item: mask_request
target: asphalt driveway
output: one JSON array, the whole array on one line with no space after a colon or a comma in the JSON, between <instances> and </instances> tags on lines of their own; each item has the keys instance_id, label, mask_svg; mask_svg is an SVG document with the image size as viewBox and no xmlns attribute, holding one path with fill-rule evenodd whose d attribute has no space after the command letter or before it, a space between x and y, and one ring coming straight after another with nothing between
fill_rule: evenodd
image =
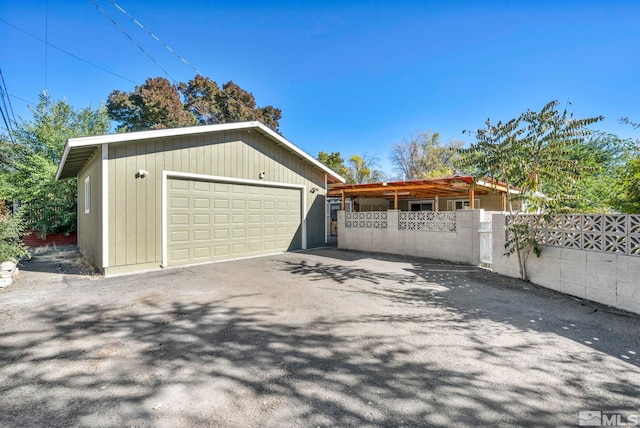
<instances>
[{"instance_id":1,"label":"asphalt driveway","mask_svg":"<svg viewBox=\"0 0 640 428\"><path fill-rule=\"evenodd\" d=\"M0 426L103 426L220 427L283 426L577 426L579 410L640 413L640 319L472 267L415 259L324 249L107 279L95 279L72 273L24 272L20 281L0 293Z\"/></svg>"}]
</instances>

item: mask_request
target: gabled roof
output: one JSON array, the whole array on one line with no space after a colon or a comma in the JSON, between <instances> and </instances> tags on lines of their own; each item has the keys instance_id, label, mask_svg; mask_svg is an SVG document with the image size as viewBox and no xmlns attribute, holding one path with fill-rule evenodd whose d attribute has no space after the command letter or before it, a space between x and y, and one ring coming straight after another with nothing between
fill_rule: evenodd
<instances>
[{"instance_id":1,"label":"gabled roof","mask_svg":"<svg viewBox=\"0 0 640 428\"><path fill-rule=\"evenodd\" d=\"M103 144L114 144L151 139L228 131L245 130L255 131L268 138L327 174L328 183L344 183L345 179L315 159L282 136L261 123L256 121L248 122L230 123L189 127L164 129L86 137L68 139L64 149L63 155L55 179L63 179L76 176L99 147Z\"/></svg>"},{"instance_id":2,"label":"gabled roof","mask_svg":"<svg viewBox=\"0 0 640 428\"><path fill-rule=\"evenodd\" d=\"M492 183L491 179L476 179L472 176L456 174L452 176L429 179L392 182L353 184L340 184L332 185L327 196L340 196L344 193L345 197L394 198L396 191L399 199L408 199L429 198L437 196L442 197L464 197L472 188L477 195L495 192L500 193L506 193L507 189L505 183ZM512 189L511 193L518 193Z\"/></svg>"}]
</instances>

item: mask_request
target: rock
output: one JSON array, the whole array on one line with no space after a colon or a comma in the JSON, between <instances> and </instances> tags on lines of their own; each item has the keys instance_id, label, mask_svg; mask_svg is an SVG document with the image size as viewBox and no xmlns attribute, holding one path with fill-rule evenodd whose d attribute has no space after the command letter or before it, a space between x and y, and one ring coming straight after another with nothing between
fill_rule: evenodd
<instances>
[{"instance_id":1,"label":"rock","mask_svg":"<svg viewBox=\"0 0 640 428\"><path fill-rule=\"evenodd\" d=\"M13 271L11 270L0 270L0 278L12 278L13 274Z\"/></svg>"},{"instance_id":2,"label":"rock","mask_svg":"<svg viewBox=\"0 0 640 428\"><path fill-rule=\"evenodd\" d=\"M0 288L5 288L10 285L11 285L12 281L13 280L9 277L10 278L0 278Z\"/></svg>"},{"instance_id":3,"label":"rock","mask_svg":"<svg viewBox=\"0 0 640 428\"><path fill-rule=\"evenodd\" d=\"M16 268L16 263L13 261L5 261L0 264L0 271L11 271Z\"/></svg>"}]
</instances>

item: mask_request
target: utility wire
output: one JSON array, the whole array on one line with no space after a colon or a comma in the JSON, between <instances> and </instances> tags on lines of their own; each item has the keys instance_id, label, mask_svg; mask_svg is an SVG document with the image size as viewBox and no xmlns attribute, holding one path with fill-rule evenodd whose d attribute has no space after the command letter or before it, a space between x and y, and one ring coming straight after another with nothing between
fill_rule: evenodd
<instances>
[{"instance_id":1,"label":"utility wire","mask_svg":"<svg viewBox=\"0 0 640 428\"><path fill-rule=\"evenodd\" d=\"M11 133L13 133L13 129L11 125L11 119L9 115L9 111L7 107L6 99L8 98L4 89L0 85L0 97L2 104L0 107L0 109L4 107L4 111L6 111L7 119L5 119L5 123L7 126L7 130Z\"/></svg>"},{"instance_id":2,"label":"utility wire","mask_svg":"<svg viewBox=\"0 0 640 428\"><path fill-rule=\"evenodd\" d=\"M186 65L196 72L196 74L201 74L199 70L191 64L184 58L181 56L165 43L157 36L132 16L125 10L120 6L113 0L109 0L115 7L128 17L131 21L137 25L142 29L171 53L175 56Z\"/></svg>"},{"instance_id":3,"label":"utility wire","mask_svg":"<svg viewBox=\"0 0 640 428\"><path fill-rule=\"evenodd\" d=\"M24 102L28 104L33 106L37 106L37 103L35 103L31 101L25 99L15 95L7 93L8 96L19 100Z\"/></svg>"},{"instance_id":4,"label":"utility wire","mask_svg":"<svg viewBox=\"0 0 640 428\"><path fill-rule=\"evenodd\" d=\"M14 112L6 85L5 81L4 76L1 69L0 70L0 76L4 90L5 95L6 94L10 109L11 115L12 117L14 122L16 122L16 120Z\"/></svg>"},{"instance_id":5,"label":"utility wire","mask_svg":"<svg viewBox=\"0 0 640 428\"><path fill-rule=\"evenodd\" d=\"M136 46L158 67L174 82L177 80L171 76L159 63L136 42L112 17L93 0L90 0L94 5L105 17L111 21L113 25L117 28Z\"/></svg>"},{"instance_id":6,"label":"utility wire","mask_svg":"<svg viewBox=\"0 0 640 428\"><path fill-rule=\"evenodd\" d=\"M166 44L159 39L155 34L145 27L136 19L121 7L113 0L109 0L114 6L124 14L133 22L141 28L154 39L162 45L170 52L177 57L184 63L196 72L196 74L201 74L197 68L195 67ZM233 101L257 120L260 121L260 120L254 110L232 96L221 87L220 86L220 91L229 99ZM114 24L120 28L111 17L106 14L95 2L94 0L91 0L95 6L102 11ZM133 43L133 39L125 32L121 29L129 38ZM143 49L138 44L134 42L141 50ZM147 56L151 57L147 53ZM175 83L175 79L172 79Z\"/></svg>"},{"instance_id":7,"label":"utility wire","mask_svg":"<svg viewBox=\"0 0 640 428\"><path fill-rule=\"evenodd\" d=\"M16 26L1 18L0 17L0 22L1 22L41 42L70 56L91 66L99 69L105 72L124 80L134 84L134 85L138 83L133 80L128 78L104 68L80 57L64 49L50 43L45 40L26 31Z\"/></svg>"},{"instance_id":8,"label":"utility wire","mask_svg":"<svg viewBox=\"0 0 640 428\"><path fill-rule=\"evenodd\" d=\"M7 129L10 140L11 138L12 143L16 144L16 143L13 137L13 133L10 127L6 117L4 111L0 105L0 114L5 124L5 128Z\"/></svg>"}]
</instances>

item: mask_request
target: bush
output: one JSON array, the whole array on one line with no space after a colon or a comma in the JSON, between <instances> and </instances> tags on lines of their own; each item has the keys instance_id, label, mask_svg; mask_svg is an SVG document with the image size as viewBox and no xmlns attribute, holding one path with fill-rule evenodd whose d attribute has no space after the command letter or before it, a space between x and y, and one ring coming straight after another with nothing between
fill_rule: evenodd
<instances>
[{"instance_id":1,"label":"bush","mask_svg":"<svg viewBox=\"0 0 640 428\"><path fill-rule=\"evenodd\" d=\"M28 250L22 240L24 229L24 222L20 214L16 215L7 214L3 219L0 219L0 262L11 260L17 261L21 258L29 255Z\"/></svg>"}]
</instances>

